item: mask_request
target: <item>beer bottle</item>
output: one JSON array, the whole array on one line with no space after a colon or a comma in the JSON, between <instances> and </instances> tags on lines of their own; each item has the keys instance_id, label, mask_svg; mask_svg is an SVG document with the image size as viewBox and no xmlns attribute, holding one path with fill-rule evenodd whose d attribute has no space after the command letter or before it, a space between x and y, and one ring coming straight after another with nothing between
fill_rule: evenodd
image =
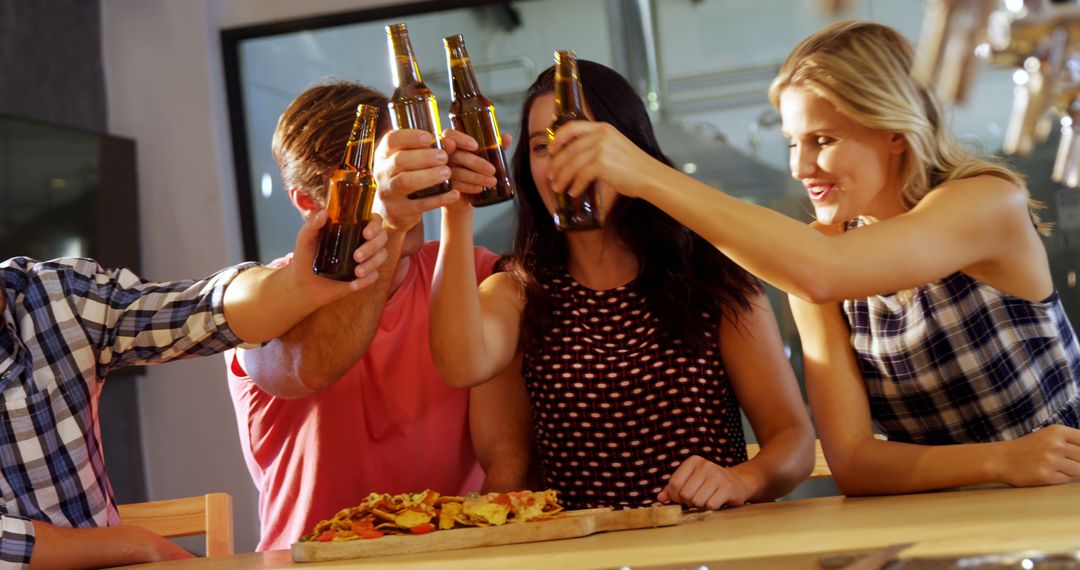
<instances>
[{"instance_id":1,"label":"beer bottle","mask_svg":"<svg viewBox=\"0 0 1080 570\"><path fill-rule=\"evenodd\" d=\"M394 129L408 128L429 131L435 138L434 148L442 148L442 137L436 98L423 82L412 49L406 25L400 22L386 27L391 59L395 89L388 105L392 125ZM451 190L450 180L444 180L436 185L416 191L408 195L411 200L437 195Z\"/></svg>"},{"instance_id":2,"label":"beer bottle","mask_svg":"<svg viewBox=\"0 0 1080 570\"><path fill-rule=\"evenodd\" d=\"M553 145L556 130L562 125L573 120L589 120L584 110L584 101L574 50L555 51L555 111L551 125L548 129L549 141ZM564 231L593 229L600 227L599 214L597 206L595 183L591 183L580 196L573 198L565 193L556 193L556 207L554 218L556 227Z\"/></svg>"},{"instance_id":3,"label":"beer bottle","mask_svg":"<svg viewBox=\"0 0 1080 570\"><path fill-rule=\"evenodd\" d=\"M481 207L499 203L513 198L516 190L508 175L508 171L493 103L480 93L477 79L461 35L455 35L444 38L449 76L452 84L452 95L449 115L453 128L469 135L477 141L478 147L476 153L494 166L496 182L495 186L484 188L479 194L469 194L468 198L473 206Z\"/></svg>"},{"instance_id":4,"label":"beer bottle","mask_svg":"<svg viewBox=\"0 0 1080 570\"><path fill-rule=\"evenodd\" d=\"M357 106L357 113L341 164L331 176L328 185L327 222L321 230L313 268L314 273L329 278L348 282L355 278L356 263L353 257L353 251L365 242L362 232L371 217L371 211L376 185L372 172L376 128L379 111L378 107L361 104Z\"/></svg>"}]
</instances>

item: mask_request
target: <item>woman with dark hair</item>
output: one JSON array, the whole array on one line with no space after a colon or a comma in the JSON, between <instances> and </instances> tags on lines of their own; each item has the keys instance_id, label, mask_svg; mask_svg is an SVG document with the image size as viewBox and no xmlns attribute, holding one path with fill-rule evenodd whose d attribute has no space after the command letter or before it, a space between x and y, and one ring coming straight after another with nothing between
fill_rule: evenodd
<instances>
[{"instance_id":1,"label":"woman with dark hair","mask_svg":"<svg viewBox=\"0 0 1080 570\"><path fill-rule=\"evenodd\" d=\"M466 200L444 208L442 241L431 306L431 342L434 361L447 382L459 388L482 384L518 358L534 413L534 428L544 486L558 490L563 501L574 509L600 506L633 507L668 501L713 509L775 498L792 490L812 468L813 434L763 289L756 280L699 237L651 204L600 189L601 209L607 213L602 228L561 234L553 224L554 196L546 179L548 131L554 108L554 71L549 67L530 88L524 105L522 134L512 165L520 193L513 270L491 276L477 288L472 255L472 211ZM645 108L629 83L615 72L597 63L579 61L587 111L594 120L611 124L647 154L670 165L658 147ZM749 418L763 450L748 462L740 415L740 405Z\"/></svg>"}]
</instances>

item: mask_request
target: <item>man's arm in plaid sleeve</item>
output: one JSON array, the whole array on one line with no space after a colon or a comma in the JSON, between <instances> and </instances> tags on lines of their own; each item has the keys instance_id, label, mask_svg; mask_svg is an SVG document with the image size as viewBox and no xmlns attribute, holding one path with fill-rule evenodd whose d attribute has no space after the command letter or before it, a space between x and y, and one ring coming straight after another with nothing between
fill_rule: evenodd
<instances>
[{"instance_id":1,"label":"man's arm in plaid sleeve","mask_svg":"<svg viewBox=\"0 0 1080 570\"><path fill-rule=\"evenodd\" d=\"M80 310L85 325L89 326L104 356L103 362L114 368L132 364L155 364L178 358L216 354L243 342L260 343L279 336L316 309L349 293L373 284L378 276L377 270L386 258L386 234L376 217L364 231L370 239L358 250L363 260L358 269L358 278L351 282L340 282L316 276L311 271L318 229L325 218L319 215L318 222L307 221L298 235L295 262L278 270L248 264L225 270L204 280L166 283L149 283L125 271L109 275L98 275L89 299Z\"/></svg>"},{"instance_id":2,"label":"man's arm in plaid sleeve","mask_svg":"<svg viewBox=\"0 0 1080 570\"><path fill-rule=\"evenodd\" d=\"M74 569L110 567L131 564L192 558L191 554L162 537L142 528L125 526L92 528L61 528L39 521L28 521L22 519L31 532L25 560L2 560L0 568L24 568L28 562L31 570L48 569ZM5 531L3 549L6 557L7 549L7 518L16 518L5 516Z\"/></svg>"},{"instance_id":3,"label":"man's arm in plaid sleeve","mask_svg":"<svg viewBox=\"0 0 1080 570\"><path fill-rule=\"evenodd\" d=\"M346 295L374 284L379 277L378 268L387 258L385 247L387 239L380 216L374 215L364 230L364 236L369 240L353 254L360 263L355 272L356 279L350 282L341 282L317 276L312 271L319 230L325 223L326 215L324 211L307 218L297 237L293 263L276 270L261 268L244 272L237 276L225 290L224 301L224 313L228 325L238 337L250 343L261 343L280 336L317 309Z\"/></svg>"},{"instance_id":4,"label":"man's arm in plaid sleeve","mask_svg":"<svg viewBox=\"0 0 1080 570\"><path fill-rule=\"evenodd\" d=\"M0 515L0 568L22 568L30 563L31 554L35 541L34 527L30 520L20 517L5 515Z\"/></svg>"}]
</instances>

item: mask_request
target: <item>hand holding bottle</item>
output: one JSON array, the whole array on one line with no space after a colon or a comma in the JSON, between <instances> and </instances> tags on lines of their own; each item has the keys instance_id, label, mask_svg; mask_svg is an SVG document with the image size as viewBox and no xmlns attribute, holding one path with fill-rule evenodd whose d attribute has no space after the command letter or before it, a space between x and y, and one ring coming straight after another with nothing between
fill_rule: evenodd
<instances>
[{"instance_id":1,"label":"hand holding bottle","mask_svg":"<svg viewBox=\"0 0 1080 570\"><path fill-rule=\"evenodd\" d=\"M444 134L444 140L454 148L449 160L452 169L451 178L453 188L467 195L474 195L482 193L498 185L497 168L489 160L475 153L478 145L476 140L463 132L448 129ZM504 150L511 145L511 135L501 135Z\"/></svg>"},{"instance_id":2,"label":"hand holding bottle","mask_svg":"<svg viewBox=\"0 0 1080 570\"><path fill-rule=\"evenodd\" d=\"M513 182L509 176L509 169L504 150L507 144L500 132L493 103L481 94L477 78L461 35L444 37L444 44L447 54L448 73L451 79L452 99L449 115L453 129L468 136L472 142L466 150L483 158L487 165L475 172L490 173L489 181L470 183L467 190L461 187L456 188L468 192L468 201L474 206L483 207L512 199L516 191ZM475 192L471 191L473 185L481 185Z\"/></svg>"},{"instance_id":3,"label":"hand holding bottle","mask_svg":"<svg viewBox=\"0 0 1080 570\"><path fill-rule=\"evenodd\" d=\"M549 152L554 153L554 142L557 132L570 123L591 120L579 75L576 56L573 50L555 51L555 109L551 123L547 130L550 145ZM595 184L588 183L575 195L556 193L554 219L556 227L563 231L579 231L599 228L601 216L597 199Z\"/></svg>"},{"instance_id":4,"label":"hand holding bottle","mask_svg":"<svg viewBox=\"0 0 1080 570\"><path fill-rule=\"evenodd\" d=\"M408 198L416 192L450 179L452 172L449 162L450 152L456 150L456 140L450 140L443 143L447 148L431 148L435 137L426 131L411 129L399 129L387 133L380 141L375 152L374 173L378 189L375 208L384 216L388 231L407 231L420 222L423 213L453 203L459 199L460 193L453 191L417 199Z\"/></svg>"},{"instance_id":5,"label":"hand holding bottle","mask_svg":"<svg viewBox=\"0 0 1080 570\"><path fill-rule=\"evenodd\" d=\"M388 105L392 125L395 130L412 129L427 131L431 136L429 145L435 149L443 149L436 98L423 82L405 24L400 23L386 27L391 66L395 89ZM448 192L452 189L449 179L443 179L427 187L418 189L409 195L409 199L420 199Z\"/></svg>"},{"instance_id":6,"label":"hand holding bottle","mask_svg":"<svg viewBox=\"0 0 1080 570\"><path fill-rule=\"evenodd\" d=\"M350 281L342 281L323 278L311 271L318 246L320 230L326 225L328 217L326 211L320 211L307 219L297 235L292 264L277 271L287 270L294 272L293 278L298 286L316 306L322 306L343 295L363 289L375 283L379 277L378 269L388 256L385 247L387 240L387 235L383 227L383 219L377 214L372 214L370 221L363 227L363 237L367 240L361 246L352 251L352 258L357 264Z\"/></svg>"},{"instance_id":7,"label":"hand holding bottle","mask_svg":"<svg viewBox=\"0 0 1080 570\"><path fill-rule=\"evenodd\" d=\"M612 125L602 122L573 121L560 127L556 133L550 151L553 157L548 170L552 191L565 192L572 196L579 196L594 182L600 182L604 188L629 197L643 197L658 173L670 168L654 159L629 140Z\"/></svg>"}]
</instances>

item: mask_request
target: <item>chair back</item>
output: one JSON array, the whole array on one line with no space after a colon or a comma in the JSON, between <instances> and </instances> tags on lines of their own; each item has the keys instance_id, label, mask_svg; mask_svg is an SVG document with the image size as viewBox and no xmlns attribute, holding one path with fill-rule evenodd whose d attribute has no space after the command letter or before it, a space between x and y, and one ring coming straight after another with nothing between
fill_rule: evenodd
<instances>
[{"instance_id":1,"label":"chair back","mask_svg":"<svg viewBox=\"0 0 1080 570\"><path fill-rule=\"evenodd\" d=\"M118 510L123 524L144 528L167 538L206 534L206 557L223 556L233 554L234 546L231 496L225 493L214 493L206 495L177 499L119 505Z\"/></svg>"}]
</instances>

